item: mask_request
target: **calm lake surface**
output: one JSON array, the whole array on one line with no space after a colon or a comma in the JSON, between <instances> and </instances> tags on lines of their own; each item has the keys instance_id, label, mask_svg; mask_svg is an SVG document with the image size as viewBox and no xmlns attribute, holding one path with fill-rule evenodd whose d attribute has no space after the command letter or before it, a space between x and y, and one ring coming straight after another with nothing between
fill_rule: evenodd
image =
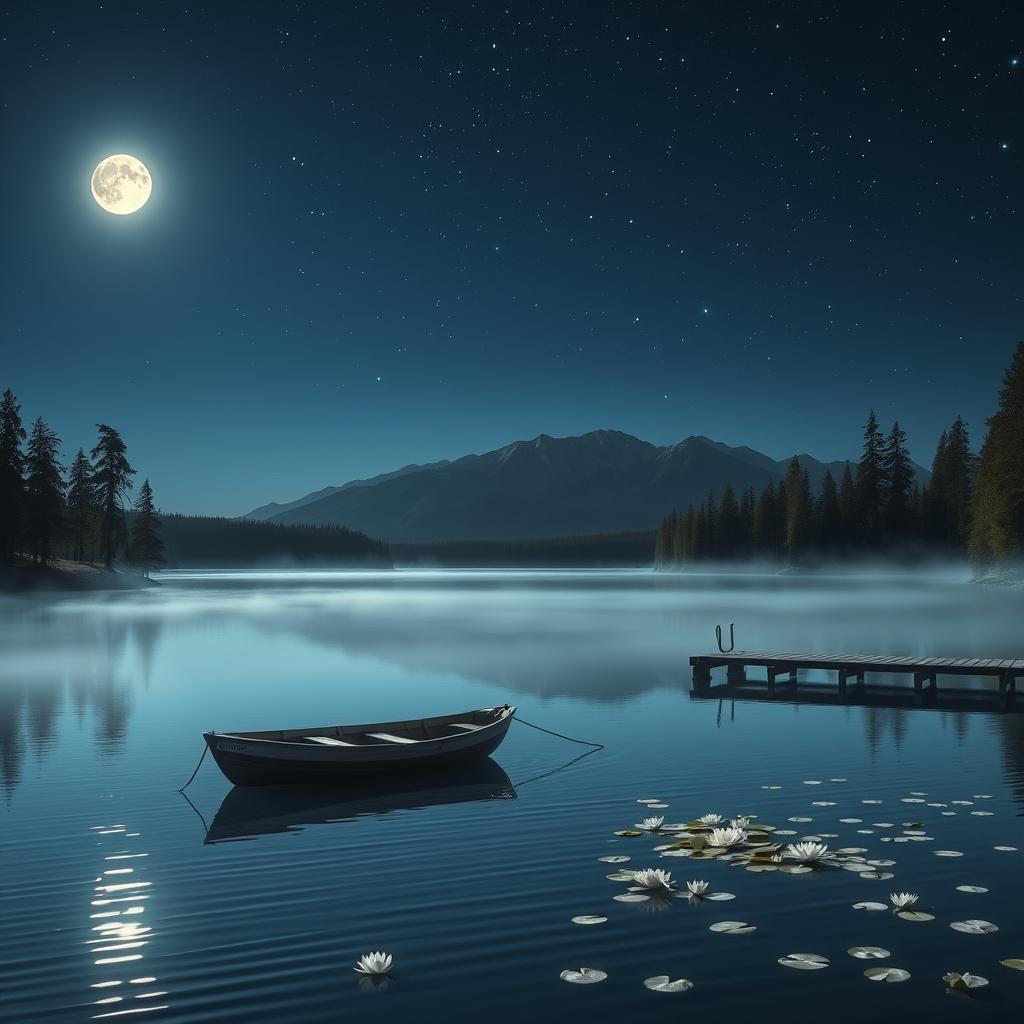
<instances>
[{"instance_id":1,"label":"calm lake surface","mask_svg":"<svg viewBox=\"0 0 1024 1024\"><path fill-rule=\"evenodd\" d=\"M687 657L714 649L714 624L736 622L737 648L988 657L1024 657L1024 592L968 585L954 574L908 579L658 575L646 573L400 572L385 574L168 574L153 591L0 601L0 1020L51 1022L130 1019L191 1022L485 1019L490 1022L671 1020L712 1013L850 1021L909 1014L933 1020L1006 1019L1023 1005L1024 975L998 963L1024 954L1024 715L983 712L692 699ZM607 746L549 775L586 749L515 724L492 762L457 779L274 797L232 789L208 757L185 799L176 792L196 766L203 730L259 729L427 716L509 702L530 722ZM778 827L895 862L892 879L871 880L841 869L788 876L658 855L661 839L614 836L652 812L678 823L708 812L751 813ZM628 855L627 868L658 867L736 895L732 902L631 904L612 900L628 887L605 876L622 868L598 857ZM850 906L903 890L916 893L932 921L912 922ZM394 982L370 987L351 970L358 956L373 949L394 953ZM970 1000L945 993L941 976L968 969L992 982ZM826 955L827 970L789 971L776 961L791 951ZM678 995L648 991L642 981L654 974L691 979L694 989ZM559 980L561 970L583 966L608 972L603 983L580 987ZM876 965L905 968L913 977L903 984L872 983L862 971ZM994 922L993 934L965 934L949 927L966 918ZM758 930L738 936L708 931L723 919L749 922ZM884 947L889 959L864 961L846 954L856 944ZM933 841L892 842L917 822ZM585 913L609 918L594 927L570 923ZM644 799L659 798L668 809L645 812Z\"/></svg>"}]
</instances>

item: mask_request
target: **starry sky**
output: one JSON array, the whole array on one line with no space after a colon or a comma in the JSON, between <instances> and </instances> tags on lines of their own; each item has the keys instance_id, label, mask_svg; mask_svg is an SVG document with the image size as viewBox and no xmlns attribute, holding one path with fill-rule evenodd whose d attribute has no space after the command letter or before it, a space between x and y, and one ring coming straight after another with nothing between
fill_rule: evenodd
<instances>
[{"instance_id":1,"label":"starry sky","mask_svg":"<svg viewBox=\"0 0 1024 1024\"><path fill-rule=\"evenodd\" d=\"M228 514L400 466L490 449L518 439L614 427L664 445L696 432L783 458L800 449L826 460L856 456L868 406L906 427L915 459L929 465L939 431L961 413L979 441L1013 345L1024 332L1024 12L1017 3L693 3L611 0L534 3L336 3L7 5L0 15L0 386L14 389L28 421L41 414L63 437L67 456L92 444L97 420L118 426L164 510ZM138 214L116 218L93 202L88 181L99 159L123 151L141 158L153 172L154 195Z\"/></svg>"}]
</instances>

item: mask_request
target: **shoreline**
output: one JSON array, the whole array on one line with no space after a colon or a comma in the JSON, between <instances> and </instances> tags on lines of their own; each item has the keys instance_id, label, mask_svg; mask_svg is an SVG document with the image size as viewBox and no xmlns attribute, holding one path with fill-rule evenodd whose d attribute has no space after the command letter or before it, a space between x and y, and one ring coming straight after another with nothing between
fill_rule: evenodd
<instances>
[{"instance_id":1,"label":"shoreline","mask_svg":"<svg viewBox=\"0 0 1024 1024\"><path fill-rule=\"evenodd\" d=\"M160 586L159 582L134 573L127 573L92 564L54 558L49 565L42 567L26 561L10 566L0 566L0 593L23 594L42 592L74 592L144 590Z\"/></svg>"}]
</instances>

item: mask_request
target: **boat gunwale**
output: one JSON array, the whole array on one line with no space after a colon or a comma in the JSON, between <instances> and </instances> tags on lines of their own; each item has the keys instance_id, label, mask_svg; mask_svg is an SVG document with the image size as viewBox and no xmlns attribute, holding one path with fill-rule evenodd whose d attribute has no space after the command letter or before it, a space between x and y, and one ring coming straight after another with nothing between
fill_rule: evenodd
<instances>
[{"instance_id":1,"label":"boat gunwale","mask_svg":"<svg viewBox=\"0 0 1024 1024\"><path fill-rule=\"evenodd\" d=\"M413 723L421 727L447 724L464 717L490 711L503 712L494 721L483 724L474 732L461 734L464 738L480 737L491 732L495 727L509 723L517 709L513 704L500 707L479 708L457 713L416 720L412 719L351 725L335 725L283 730L267 730L263 732L293 732L299 734L315 734L319 730L349 730L353 734L367 735L370 729L379 732L391 729L397 732ZM319 749L301 740L305 737L300 735L295 739L272 739L256 732L248 733L228 733L211 730L203 733L204 738L220 738L251 743L269 744L310 750ZM376 748L395 749L401 745L385 740L351 745L350 749ZM450 741L459 738L458 734L413 741L418 749L430 744Z\"/></svg>"}]
</instances>

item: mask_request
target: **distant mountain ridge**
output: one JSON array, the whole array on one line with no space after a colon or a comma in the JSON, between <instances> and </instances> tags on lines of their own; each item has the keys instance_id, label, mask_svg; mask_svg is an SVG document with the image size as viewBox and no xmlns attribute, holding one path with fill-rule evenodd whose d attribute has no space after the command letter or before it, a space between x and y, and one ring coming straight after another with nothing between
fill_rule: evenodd
<instances>
[{"instance_id":1,"label":"distant mountain ridge","mask_svg":"<svg viewBox=\"0 0 1024 1024\"><path fill-rule=\"evenodd\" d=\"M695 435L663 448L619 431L601 430L574 437L556 438L543 434L530 441L519 441L487 453L419 466L412 464L396 471L313 492L291 502L266 504L242 517L290 524L341 525L393 542L436 542L482 540L518 540L652 529L667 512L704 500L710 490L720 497L728 483L739 493L747 487L761 488L782 478L791 459L775 460L747 446L734 447ZM827 470L839 483L846 461L824 463L804 453L796 456L808 473L816 494ZM920 482L927 481L927 471L915 465Z\"/></svg>"}]
</instances>

